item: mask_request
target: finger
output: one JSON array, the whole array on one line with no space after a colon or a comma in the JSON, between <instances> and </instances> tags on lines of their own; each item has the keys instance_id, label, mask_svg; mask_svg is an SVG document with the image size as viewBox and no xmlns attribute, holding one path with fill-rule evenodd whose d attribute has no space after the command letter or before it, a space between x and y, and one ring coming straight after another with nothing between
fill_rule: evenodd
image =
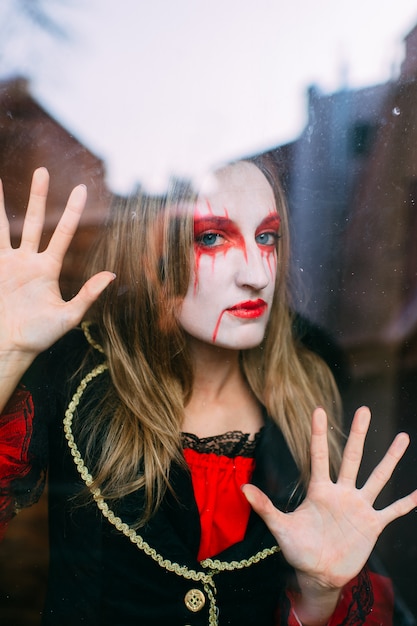
<instances>
[{"instance_id":1,"label":"finger","mask_svg":"<svg viewBox=\"0 0 417 626\"><path fill-rule=\"evenodd\" d=\"M377 512L380 516L382 524L381 532L387 525L396 519L405 515L417 507L417 490L408 495L396 501L384 509Z\"/></svg>"},{"instance_id":2,"label":"finger","mask_svg":"<svg viewBox=\"0 0 417 626\"><path fill-rule=\"evenodd\" d=\"M312 419L311 446L310 445L311 455L311 481L317 481L329 480L329 455L327 433L327 415L323 408L318 408L313 412Z\"/></svg>"},{"instance_id":3,"label":"finger","mask_svg":"<svg viewBox=\"0 0 417 626\"><path fill-rule=\"evenodd\" d=\"M38 251L40 240L44 226L46 201L49 187L49 174L45 167L36 169L33 175L28 204L23 227L21 242L21 248L30 251Z\"/></svg>"},{"instance_id":4,"label":"finger","mask_svg":"<svg viewBox=\"0 0 417 626\"><path fill-rule=\"evenodd\" d=\"M87 191L85 185L79 185L72 190L69 197L63 214L51 238L46 251L48 255L58 261L62 260L69 246L78 227L80 219L84 209L87 197Z\"/></svg>"},{"instance_id":5,"label":"finger","mask_svg":"<svg viewBox=\"0 0 417 626\"><path fill-rule=\"evenodd\" d=\"M282 530L285 525L286 517L282 512L275 508L270 499L257 487L251 484L242 485L242 491L255 512L261 517L272 533L277 538L280 529Z\"/></svg>"},{"instance_id":6,"label":"finger","mask_svg":"<svg viewBox=\"0 0 417 626\"><path fill-rule=\"evenodd\" d=\"M409 444L409 436L405 433L399 433L396 437L381 461L372 472L362 489L362 492L366 494L371 502L373 503L383 488L391 477L395 468L405 452Z\"/></svg>"},{"instance_id":7,"label":"finger","mask_svg":"<svg viewBox=\"0 0 417 626\"><path fill-rule=\"evenodd\" d=\"M338 483L352 483L356 484L358 473L362 459L365 440L368 431L371 418L370 410L366 407L361 407L355 413L352 423L349 435L343 454L342 462L338 479Z\"/></svg>"},{"instance_id":8,"label":"finger","mask_svg":"<svg viewBox=\"0 0 417 626\"><path fill-rule=\"evenodd\" d=\"M67 323L68 329L78 324L93 303L110 283L115 279L116 275L113 272L103 271L90 278L82 287L76 296L66 303L67 317Z\"/></svg>"},{"instance_id":9,"label":"finger","mask_svg":"<svg viewBox=\"0 0 417 626\"><path fill-rule=\"evenodd\" d=\"M9 249L11 244L10 237L10 227L6 212L4 199L4 195L2 182L0 179L0 250L5 249Z\"/></svg>"}]
</instances>

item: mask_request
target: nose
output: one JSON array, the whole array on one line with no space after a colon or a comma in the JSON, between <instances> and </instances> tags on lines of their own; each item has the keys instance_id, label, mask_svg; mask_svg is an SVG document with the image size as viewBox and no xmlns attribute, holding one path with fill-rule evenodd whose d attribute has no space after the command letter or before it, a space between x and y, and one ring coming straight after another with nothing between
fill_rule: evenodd
<instances>
[{"instance_id":1,"label":"nose","mask_svg":"<svg viewBox=\"0 0 417 626\"><path fill-rule=\"evenodd\" d=\"M238 269L236 273L236 283L241 287L246 287L258 291L265 289L272 279L271 270L268 263L267 254L260 249L255 242L253 245L247 246L245 251L241 257Z\"/></svg>"}]
</instances>

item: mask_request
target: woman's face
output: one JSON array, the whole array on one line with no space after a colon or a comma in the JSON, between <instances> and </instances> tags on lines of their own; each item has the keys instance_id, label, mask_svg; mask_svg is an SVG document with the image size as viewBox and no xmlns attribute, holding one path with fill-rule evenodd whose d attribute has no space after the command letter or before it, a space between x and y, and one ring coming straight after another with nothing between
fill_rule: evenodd
<instances>
[{"instance_id":1,"label":"woman's face","mask_svg":"<svg viewBox=\"0 0 417 626\"><path fill-rule=\"evenodd\" d=\"M195 206L194 221L194 255L190 283L179 313L180 324L189 336L209 344L232 349L246 349L259 345L264 336L273 298L277 268L277 257L276 248L280 222L272 189L267 180L255 165L248 163L237 163L218 172L208 180Z\"/></svg>"}]
</instances>

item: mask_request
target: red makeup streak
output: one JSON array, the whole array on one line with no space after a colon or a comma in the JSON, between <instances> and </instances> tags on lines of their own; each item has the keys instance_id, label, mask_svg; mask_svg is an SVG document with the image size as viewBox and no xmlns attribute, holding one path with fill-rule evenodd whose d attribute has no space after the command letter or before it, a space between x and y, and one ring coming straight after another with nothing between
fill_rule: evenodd
<instances>
[{"instance_id":1,"label":"red makeup streak","mask_svg":"<svg viewBox=\"0 0 417 626\"><path fill-rule=\"evenodd\" d=\"M198 284L198 277L201 258L203 254L213 257L213 269L216 256L221 253L225 255L230 248L234 247L242 250L245 260L248 261L247 251L245 241L243 236L235 222L228 217L227 209L224 207L224 215L214 215L209 201L207 201L206 206L209 213L204 215L196 209L194 219L194 257L195 267L194 292L196 292ZM271 233L278 234L281 219L276 211L271 211L269 215L263 219L261 223L255 231L255 238L264 233L266 234ZM261 250L262 257L266 259L271 276L272 276L276 268L276 242L265 244L259 243L258 245ZM222 242L213 245L205 244L202 239L205 234L219 235L222 238Z\"/></svg>"},{"instance_id":2,"label":"red makeup streak","mask_svg":"<svg viewBox=\"0 0 417 626\"><path fill-rule=\"evenodd\" d=\"M195 277L194 290L196 289L198 281L197 277L199 271L201 256L204 255L213 256L213 263L216 256L221 253L226 254L229 249L233 247L238 248L242 250L246 260L247 256L245 242L241 233L235 223L226 216L218 216L213 214L202 216L195 215L194 222L194 241L195 263ZM206 234L216 234L221 236L223 240L221 243L214 245L205 245L201 238Z\"/></svg>"},{"instance_id":3,"label":"red makeup streak","mask_svg":"<svg viewBox=\"0 0 417 626\"><path fill-rule=\"evenodd\" d=\"M267 216L261 223L257 229L255 234L265 231L278 231L280 226L281 221L278 212L273 212Z\"/></svg>"},{"instance_id":4,"label":"red makeup streak","mask_svg":"<svg viewBox=\"0 0 417 626\"><path fill-rule=\"evenodd\" d=\"M228 313L236 317L243 319L256 319L262 316L266 312L268 305L263 299L255 299L257 300L252 300L241 302L223 311L220 315L216 324L212 337L213 343L215 343L222 318L225 313Z\"/></svg>"},{"instance_id":5,"label":"red makeup streak","mask_svg":"<svg viewBox=\"0 0 417 626\"><path fill-rule=\"evenodd\" d=\"M217 336L219 327L223 316L227 311L225 309L220 315L216 324L213 334L212 339L213 343L215 343Z\"/></svg>"},{"instance_id":6,"label":"red makeup streak","mask_svg":"<svg viewBox=\"0 0 417 626\"><path fill-rule=\"evenodd\" d=\"M270 271L271 278L274 276L277 265L277 258L275 252L275 250L269 250L271 251L262 252L262 257L265 258L268 265L269 273Z\"/></svg>"},{"instance_id":7,"label":"red makeup streak","mask_svg":"<svg viewBox=\"0 0 417 626\"><path fill-rule=\"evenodd\" d=\"M238 247L245 251L245 244L244 239L238 228L233 221L226 217L211 215L203 217L196 217L194 220L194 234L195 244L203 248L206 254L215 254L220 251L223 251L224 247L229 248L232 246ZM211 233L222 235L225 241L219 245L209 246L198 240L202 235Z\"/></svg>"},{"instance_id":8,"label":"red makeup streak","mask_svg":"<svg viewBox=\"0 0 417 626\"><path fill-rule=\"evenodd\" d=\"M195 208L194 213L194 217L195 219L199 219L202 217L204 217L204 213L203 213L198 209L198 205L196 205ZM210 202L207 198L205 204L207 208L207 210L210 216L214 216L214 212ZM226 207L224 207L224 215L227 219L228 217L228 212Z\"/></svg>"},{"instance_id":9,"label":"red makeup streak","mask_svg":"<svg viewBox=\"0 0 417 626\"><path fill-rule=\"evenodd\" d=\"M265 233L272 232L278 234L281 221L278 213L274 211L263 220L256 231L255 236ZM271 276L273 276L277 266L276 249L276 240L272 245L266 245L258 244L262 251L262 257L266 259Z\"/></svg>"}]
</instances>

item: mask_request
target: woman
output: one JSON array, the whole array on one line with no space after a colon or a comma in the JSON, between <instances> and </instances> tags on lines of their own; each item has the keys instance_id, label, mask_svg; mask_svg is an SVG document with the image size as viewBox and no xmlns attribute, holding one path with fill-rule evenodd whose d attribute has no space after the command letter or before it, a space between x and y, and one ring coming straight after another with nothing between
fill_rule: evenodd
<instances>
[{"instance_id":1,"label":"woman","mask_svg":"<svg viewBox=\"0 0 417 626\"><path fill-rule=\"evenodd\" d=\"M244 161L227 166L208 177L197 196L176 194L162 200L142 199L117 212L92 260L93 275L70 303L61 301L58 285L60 267L85 202L85 188L76 187L46 252L37 253L49 178L45 169L35 171L20 249L12 251L3 207L0 225L1 360L3 408L3 432L18 453L3 473L3 519L38 495L47 464L49 475L51 563L43 624L307 624L392 624L392 590L388 580L370 571L366 564L378 536L388 523L417 505L417 491L379 512L371 506L409 444L407 435L398 435L386 456L360 491L355 484L370 416L366 408L358 409L340 462L339 401L333 380L324 363L293 341L287 290L288 230L285 206L280 189L265 164ZM74 328L92 306L82 330Z\"/></svg>"}]
</instances>

